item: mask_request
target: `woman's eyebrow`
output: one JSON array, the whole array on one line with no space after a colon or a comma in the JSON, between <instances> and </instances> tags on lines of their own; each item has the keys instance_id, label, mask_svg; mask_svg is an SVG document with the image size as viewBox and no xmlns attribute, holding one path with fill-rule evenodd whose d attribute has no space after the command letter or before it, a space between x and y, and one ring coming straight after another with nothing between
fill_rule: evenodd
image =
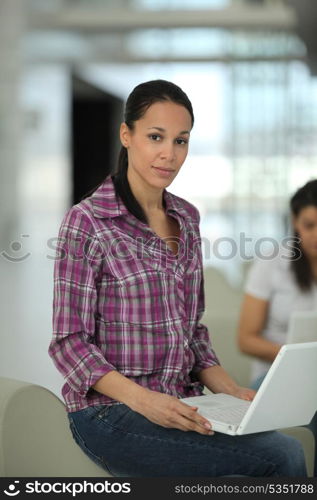
<instances>
[{"instance_id":1,"label":"woman's eyebrow","mask_svg":"<svg viewBox=\"0 0 317 500\"><path fill-rule=\"evenodd\" d=\"M166 132L166 130L165 129L161 127L154 126L152 127L147 128L150 129L155 129L161 132ZM186 130L179 132L179 134L186 134L190 135L190 132Z\"/></svg>"}]
</instances>

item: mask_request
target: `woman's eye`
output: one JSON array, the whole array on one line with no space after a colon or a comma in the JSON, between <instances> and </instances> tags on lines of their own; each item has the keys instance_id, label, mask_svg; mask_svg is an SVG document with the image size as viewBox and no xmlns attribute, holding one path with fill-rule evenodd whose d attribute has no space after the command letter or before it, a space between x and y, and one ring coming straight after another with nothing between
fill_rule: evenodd
<instances>
[{"instance_id":1,"label":"woman's eye","mask_svg":"<svg viewBox=\"0 0 317 500\"><path fill-rule=\"evenodd\" d=\"M151 134L150 137L153 141L159 141L161 138L162 137L156 134Z\"/></svg>"},{"instance_id":2,"label":"woman's eye","mask_svg":"<svg viewBox=\"0 0 317 500\"><path fill-rule=\"evenodd\" d=\"M184 145L188 143L188 142L187 140L182 138L178 138L176 141L176 143L180 145Z\"/></svg>"}]
</instances>

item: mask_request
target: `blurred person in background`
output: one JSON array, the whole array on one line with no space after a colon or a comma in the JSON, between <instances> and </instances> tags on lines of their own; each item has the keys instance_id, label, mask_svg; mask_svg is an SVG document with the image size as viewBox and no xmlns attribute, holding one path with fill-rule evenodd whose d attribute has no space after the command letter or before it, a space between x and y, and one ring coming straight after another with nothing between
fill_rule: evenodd
<instances>
[{"instance_id":1,"label":"blurred person in background","mask_svg":"<svg viewBox=\"0 0 317 500\"><path fill-rule=\"evenodd\" d=\"M290 206L294 235L291 247L287 252L283 249L277 257L270 259L256 258L249 271L241 311L238 334L238 343L241 351L255 358L252 364L251 387L256 390L260 387L270 366L280 349L285 342L291 315L294 311L317 311L317 180L311 180L297 190L290 200ZM314 434L316 443L317 431L317 412L309 426ZM316 460L315 458L315 476L317 475Z\"/></svg>"},{"instance_id":2,"label":"blurred person in background","mask_svg":"<svg viewBox=\"0 0 317 500\"><path fill-rule=\"evenodd\" d=\"M49 352L66 381L62 390L74 439L88 456L115 476L218 476L235 475L258 476L306 476L306 469L302 447L296 439L276 432L271 432L235 437L213 432L210 423L192 407L178 400L188 396L201 395L205 386L214 393L224 393L251 401L256 391L238 386L221 366L211 345L208 330L200 321L204 308L203 271L199 229L199 213L194 206L166 190L178 173L187 156L190 135L194 120L192 106L186 94L175 84L161 79L137 85L126 102L125 119L120 128L121 150L117 169L112 176L105 165L105 180L92 194L70 209L65 216L60 229L54 281L53 334Z\"/></svg>"}]
</instances>

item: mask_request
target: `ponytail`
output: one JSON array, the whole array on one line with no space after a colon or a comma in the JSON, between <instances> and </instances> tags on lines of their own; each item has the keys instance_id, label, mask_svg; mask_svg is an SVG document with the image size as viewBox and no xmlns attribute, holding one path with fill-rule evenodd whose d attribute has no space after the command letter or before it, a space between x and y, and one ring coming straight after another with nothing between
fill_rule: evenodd
<instances>
[{"instance_id":1,"label":"ponytail","mask_svg":"<svg viewBox=\"0 0 317 500\"><path fill-rule=\"evenodd\" d=\"M113 183L115 188L116 196L120 198L123 202L129 211L131 213L138 219L145 224L149 222L141 206L136 199L133 194L129 184L127 176L128 166L128 160L127 149L122 146L119 154L116 174L112 176Z\"/></svg>"}]
</instances>

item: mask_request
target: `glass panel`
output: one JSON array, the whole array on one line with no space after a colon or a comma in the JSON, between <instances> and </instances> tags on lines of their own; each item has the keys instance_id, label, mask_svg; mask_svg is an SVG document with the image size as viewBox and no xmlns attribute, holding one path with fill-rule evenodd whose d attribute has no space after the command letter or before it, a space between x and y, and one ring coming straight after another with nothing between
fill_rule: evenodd
<instances>
[{"instance_id":1,"label":"glass panel","mask_svg":"<svg viewBox=\"0 0 317 500\"><path fill-rule=\"evenodd\" d=\"M134 0L133 4L137 7L141 8L145 8L151 10L159 10L168 9L172 10L177 9L181 10L206 9L221 8L226 7L232 3L232 0L168 0Z\"/></svg>"},{"instance_id":2,"label":"glass panel","mask_svg":"<svg viewBox=\"0 0 317 500\"><path fill-rule=\"evenodd\" d=\"M294 35L285 33L267 32L246 33L237 31L230 31L222 29L206 28L187 28L185 29L162 29L138 30L126 35L126 49L133 55L155 58L172 56L181 58L196 57L213 57L252 58L279 57L284 58L290 55L294 57L303 57L306 52L304 44Z\"/></svg>"}]
</instances>

